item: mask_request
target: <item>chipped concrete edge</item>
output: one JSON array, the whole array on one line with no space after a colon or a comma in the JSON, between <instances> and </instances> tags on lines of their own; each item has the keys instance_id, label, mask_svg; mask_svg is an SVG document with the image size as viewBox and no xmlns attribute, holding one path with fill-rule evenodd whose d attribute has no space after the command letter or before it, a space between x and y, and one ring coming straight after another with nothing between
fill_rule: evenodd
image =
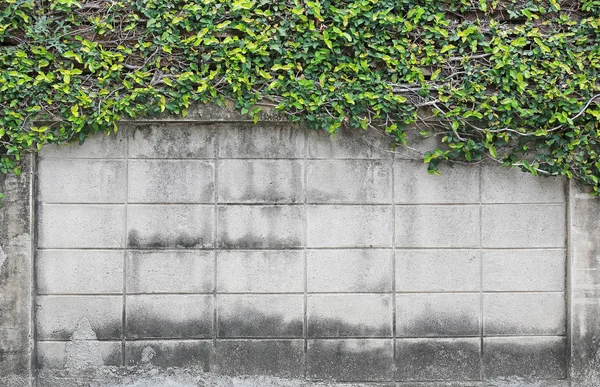
<instances>
[{"instance_id":1,"label":"chipped concrete edge","mask_svg":"<svg viewBox=\"0 0 600 387\"><path fill-rule=\"evenodd\" d=\"M22 172L20 176L0 174L0 191L6 195L0 210L0 373L0 385L4 387L24 387L33 385L33 305L32 300L33 290L33 221L33 194L34 156L28 155L21 160Z\"/></svg>"}]
</instances>

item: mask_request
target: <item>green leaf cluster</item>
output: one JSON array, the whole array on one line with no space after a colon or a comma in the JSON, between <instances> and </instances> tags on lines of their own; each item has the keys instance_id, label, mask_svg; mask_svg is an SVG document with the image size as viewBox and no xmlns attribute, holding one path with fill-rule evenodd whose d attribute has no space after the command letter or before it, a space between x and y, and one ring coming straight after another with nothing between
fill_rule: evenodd
<instances>
[{"instance_id":1,"label":"green leaf cluster","mask_svg":"<svg viewBox=\"0 0 600 387\"><path fill-rule=\"evenodd\" d=\"M384 131L398 144L407 145L407 131L417 128L423 135L437 135L442 145L421 156L435 173L441 160L476 163L487 158L537 174L567 176L593 188L594 195L599 193L600 163L600 1L546 0L168 0L3 0L0 4L0 171L19 173L19 158L26 152L39 150L44 144L83 141L92 133L116 131L118 120L161 115L166 112L184 116L192 104L231 101L237 109L257 120L262 106L267 105L312 128L336 133L341 126Z\"/></svg>"}]
</instances>

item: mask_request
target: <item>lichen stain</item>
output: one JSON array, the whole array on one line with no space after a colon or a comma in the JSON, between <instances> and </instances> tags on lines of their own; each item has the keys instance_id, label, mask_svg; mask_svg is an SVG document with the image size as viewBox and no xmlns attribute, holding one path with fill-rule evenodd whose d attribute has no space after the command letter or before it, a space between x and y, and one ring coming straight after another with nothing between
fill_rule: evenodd
<instances>
[{"instance_id":1,"label":"lichen stain","mask_svg":"<svg viewBox=\"0 0 600 387\"><path fill-rule=\"evenodd\" d=\"M5 263L7 259L7 257L3 250L1 244L0 247L0 274L3 270L3 266Z\"/></svg>"},{"instance_id":2,"label":"lichen stain","mask_svg":"<svg viewBox=\"0 0 600 387\"><path fill-rule=\"evenodd\" d=\"M96 333L92 330L91 325L88 319L84 317L79 320L66 348L66 357L65 368L68 369L70 374L85 374L92 373L104 366L100 348Z\"/></svg>"}]
</instances>

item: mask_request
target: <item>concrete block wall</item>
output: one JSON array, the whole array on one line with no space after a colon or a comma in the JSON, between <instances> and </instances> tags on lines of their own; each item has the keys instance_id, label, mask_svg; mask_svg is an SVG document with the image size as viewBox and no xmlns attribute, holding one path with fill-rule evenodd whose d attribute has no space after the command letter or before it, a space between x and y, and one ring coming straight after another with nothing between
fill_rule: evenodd
<instances>
[{"instance_id":1,"label":"concrete block wall","mask_svg":"<svg viewBox=\"0 0 600 387\"><path fill-rule=\"evenodd\" d=\"M566 188L563 180L538 178L492 165L445 167L442 176L428 175L424 164L390 152L385 138L377 133L344 132L332 141L327 135L284 124L200 123L124 124L117 136L95 136L83 146L48 147L37 158L37 233L35 318L37 365L43 369L62 368L80 352L72 343L81 337L94 342L94 356L104 365L119 366L150 363L159 366L192 366L224 374L271 375L301 379L410 385L444 382L486 383L501 380L542 380L550 386L568 382L566 282L567 247Z\"/></svg>"}]
</instances>

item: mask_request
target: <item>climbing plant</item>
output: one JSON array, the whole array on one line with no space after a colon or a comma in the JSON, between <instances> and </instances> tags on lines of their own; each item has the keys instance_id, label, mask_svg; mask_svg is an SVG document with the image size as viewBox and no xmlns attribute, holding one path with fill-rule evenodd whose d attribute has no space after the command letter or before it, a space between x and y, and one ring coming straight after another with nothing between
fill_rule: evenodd
<instances>
[{"instance_id":1,"label":"climbing plant","mask_svg":"<svg viewBox=\"0 0 600 387\"><path fill-rule=\"evenodd\" d=\"M257 120L262 106L269 106L310 127L336 133L342 126L384 131L399 145L411 148L410 130L438 137L440 146L420 155L435 173L441 160L476 163L487 158L508 166L517 166L534 174L565 175L591 187L598 195L600 172L600 0L517 0L111 0L2 0L0 7L0 171L19 173L19 159L25 152L36 151L48 143L82 142L92 133L117 131L116 121L169 113L184 116L194 103L228 103Z\"/></svg>"}]
</instances>

